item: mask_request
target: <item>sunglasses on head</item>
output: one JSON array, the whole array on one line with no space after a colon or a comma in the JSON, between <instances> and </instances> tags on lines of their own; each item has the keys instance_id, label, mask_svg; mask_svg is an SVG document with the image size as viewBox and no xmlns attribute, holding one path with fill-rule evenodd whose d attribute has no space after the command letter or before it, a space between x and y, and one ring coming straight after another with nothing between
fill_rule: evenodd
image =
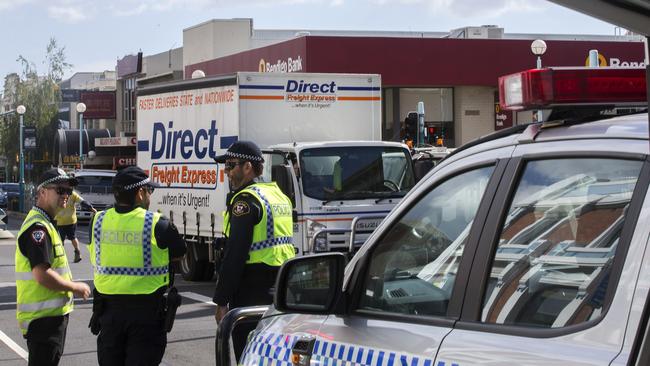
<instances>
[{"instance_id":1,"label":"sunglasses on head","mask_svg":"<svg viewBox=\"0 0 650 366\"><path fill-rule=\"evenodd\" d=\"M66 194L67 195L71 195L73 191L73 189L69 187L66 187L59 186L55 187L49 187L51 188L55 190L55 191L58 195L62 195Z\"/></svg>"},{"instance_id":2,"label":"sunglasses on head","mask_svg":"<svg viewBox=\"0 0 650 366\"><path fill-rule=\"evenodd\" d=\"M235 168L238 165L242 165L246 163L246 161L226 161L224 164L224 168L227 170L231 170Z\"/></svg>"}]
</instances>

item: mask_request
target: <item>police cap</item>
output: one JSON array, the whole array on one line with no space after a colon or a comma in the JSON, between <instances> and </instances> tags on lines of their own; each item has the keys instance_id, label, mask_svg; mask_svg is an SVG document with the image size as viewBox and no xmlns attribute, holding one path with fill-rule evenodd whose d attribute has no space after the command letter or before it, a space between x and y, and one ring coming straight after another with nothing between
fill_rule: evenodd
<instances>
[{"instance_id":1,"label":"police cap","mask_svg":"<svg viewBox=\"0 0 650 366\"><path fill-rule=\"evenodd\" d=\"M226 159L233 158L242 160L247 161L264 162L261 150L254 142L250 141L236 141L228 148L225 154L215 157L215 161L218 163L225 163Z\"/></svg>"},{"instance_id":2,"label":"police cap","mask_svg":"<svg viewBox=\"0 0 650 366\"><path fill-rule=\"evenodd\" d=\"M67 174L63 169L59 168L50 168L43 173L39 178L37 188L41 188L47 185L60 183L67 182L71 186L75 186L78 184L78 180L72 175Z\"/></svg>"},{"instance_id":3,"label":"police cap","mask_svg":"<svg viewBox=\"0 0 650 366\"><path fill-rule=\"evenodd\" d=\"M117 191L127 191L139 189L144 186L148 186L156 188L160 185L150 181L150 179L144 170L136 166L130 166L120 170L113 178L112 185L113 189Z\"/></svg>"}]
</instances>

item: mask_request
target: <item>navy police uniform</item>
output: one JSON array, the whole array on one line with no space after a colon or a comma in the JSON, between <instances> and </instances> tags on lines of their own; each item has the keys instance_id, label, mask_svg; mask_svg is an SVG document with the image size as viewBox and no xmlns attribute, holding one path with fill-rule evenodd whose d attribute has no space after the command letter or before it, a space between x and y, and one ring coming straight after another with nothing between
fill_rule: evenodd
<instances>
[{"instance_id":1,"label":"navy police uniform","mask_svg":"<svg viewBox=\"0 0 650 366\"><path fill-rule=\"evenodd\" d=\"M164 294L169 285L169 265L172 258L182 257L186 251L186 245L174 224L167 219L142 207L121 205L118 201L115 207L97 214L91 228L91 260L94 270L97 304L94 308L94 316L98 316L99 332L97 343L99 365L159 365L166 349L165 311ZM113 181L113 189L119 191L137 190L143 187L151 192L153 187L144 171L136 167L128 167L117 173Z\"/></svg>"}]
</instances>

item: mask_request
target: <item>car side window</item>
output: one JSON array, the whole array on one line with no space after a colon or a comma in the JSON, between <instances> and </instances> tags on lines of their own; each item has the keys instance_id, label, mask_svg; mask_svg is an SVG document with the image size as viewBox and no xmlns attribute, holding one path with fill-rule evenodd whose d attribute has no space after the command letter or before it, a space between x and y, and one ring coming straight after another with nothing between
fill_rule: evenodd
<instances>
[{"instance_id":1,"label":"car side window","mask_svg":"<svg viewBox=\"0 0 650 366\"><path fill-rule=\"evenodd\" d=\"M517 187L500 235L483 301L482 322L532 327L555 328L578 324L598 318L603 310L605 294L609 286L616 286L608 280L630 202L643 162L617 159L573 158L530 161L526 165Z\"/></svg>"},{"instance_id":2,"label":"car side window","mask_svg":"<svg viewBox=\"0 0 650 366\"><path fill-rule=\"evenodd\" d=\"M387 233L373 248L368 261L369 265L362 288L359 309L416 315L437 316L445 316L453 287L457 270L470 229L494 167L490 166L464 172L443 182L425 195L396 223L389 229Z\"/></svg>"}]
</instances>

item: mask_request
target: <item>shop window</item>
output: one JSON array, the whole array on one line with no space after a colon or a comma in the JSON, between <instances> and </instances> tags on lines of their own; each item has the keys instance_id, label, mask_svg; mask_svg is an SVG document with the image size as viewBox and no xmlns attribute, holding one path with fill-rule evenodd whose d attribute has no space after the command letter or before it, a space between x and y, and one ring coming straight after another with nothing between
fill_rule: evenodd
<instances>
[{"instance_id":1,"label":"shop window","mask_svg":"<svg viewBox=\"0 0 650 366\"><path fill-rule=\"evenodd\" d=\"M455 147L454 111L453 104L453 88L401 88L399 91L399 108L402 124L402 130L401 137L403 140L405 136L404 127L404 122L410 112L416 111L418 102L423 102L425 110L425 124L427 135L423 142L432 145L443 145L449 147Z\"/></svg>"}]
</instances>

